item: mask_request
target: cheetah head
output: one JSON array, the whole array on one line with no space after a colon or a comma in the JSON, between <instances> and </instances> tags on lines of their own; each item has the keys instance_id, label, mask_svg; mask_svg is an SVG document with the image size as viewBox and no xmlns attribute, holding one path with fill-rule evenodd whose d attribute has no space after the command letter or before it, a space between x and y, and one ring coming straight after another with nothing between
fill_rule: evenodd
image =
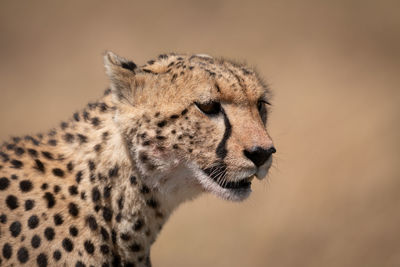
<instances>
[{"instance_id":1,"label":"cheetah head","mask_svg":"<svg viewBox=\"0 0 400 267\"><path fill-rule=\"evenodd\" d=\"M170 194L174 194L181 190L196 192L204 191L211 192L225 199L239 201L248 197L251 191L251 183L254 177L262 179L266 176L272 161L272 155L276 151L266 129L267 114L269 101L269 92L257 73L247 67L221 58L216 59L203 55L160 55L157 60L151 60L141 67L108 51L105 56L106 70L110 78L114 101L117 108L115 120L126 142L128 151L135 165L147 180L155 187L164 185Z\"/></svg>"}]
</instances>

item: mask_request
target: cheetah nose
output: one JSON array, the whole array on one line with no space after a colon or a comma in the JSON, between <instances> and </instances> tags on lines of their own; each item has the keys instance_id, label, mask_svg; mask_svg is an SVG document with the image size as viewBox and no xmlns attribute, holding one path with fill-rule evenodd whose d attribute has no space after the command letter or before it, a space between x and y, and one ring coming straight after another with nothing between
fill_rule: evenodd
<instances>
[{"instance_id":1,"label":"cheetah nose","mask_svg":"<svg viewBox=\"0 0 400 267\"><path fill-rule=\"evenodd\" d=\"M272 145L272 147L265 149L261 147L257 146L258 147L253 147L249 150L245 150L243 151L244 155L252 161L256 166L256 167L260 167L262 165L270 158L272 154L276 152L275 146L274 148Z\"/></svg>"}]
</instances>

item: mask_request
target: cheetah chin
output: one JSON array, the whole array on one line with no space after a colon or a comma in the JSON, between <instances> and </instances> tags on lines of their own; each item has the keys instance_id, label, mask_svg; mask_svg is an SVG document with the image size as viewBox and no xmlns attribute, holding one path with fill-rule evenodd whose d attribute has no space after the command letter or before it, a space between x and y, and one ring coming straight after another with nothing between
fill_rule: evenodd
<instances>
[{"instance_id":1,"label":"cheetah chin","mask_svg":"<svg viewBox=\"0 0 400 267\"><path fill-rule=\"evenodd\" d=\"M204 190L204 191L209 192L223 199L231 201L242 201L249 197L250 193L252 192L251 187L252 181L254 177L254 171L244 171L240 173L236 174L236 178L233 183L233 181L225 181L220 180L212 175L208 174L207 171L203 170L194 164L190 164L189 167L194 175L195 179L200 183Z\"/></svg>"}]
</instances>

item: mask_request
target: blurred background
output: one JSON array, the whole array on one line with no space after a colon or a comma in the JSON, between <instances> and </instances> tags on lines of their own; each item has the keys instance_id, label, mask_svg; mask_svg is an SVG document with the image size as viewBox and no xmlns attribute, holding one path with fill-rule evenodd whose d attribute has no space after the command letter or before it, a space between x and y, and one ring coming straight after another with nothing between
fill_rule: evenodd
<instances>
[{"instance_id":1,"label":"blurred background","mask_svg":"<svg viewBox=\"0 0 400 267\"><path fill-rule=\"evenodd\" d=\"M400 112L400 5L398 1L345 0L329 1L210 1L16 1L0 0L0 140L16 135L40 132L53 126L99 96L109 84L103 70L102 54L107 48L140 64L164 52L204 53L243 60L257 67L274 91L273 111L269 119L269 129L278 151L268 181L252 183L254 192L245 203L229 203L208 195L181 206L166 224L152 250L153 266L400 266Z\"/></svg>"}]
</instances>

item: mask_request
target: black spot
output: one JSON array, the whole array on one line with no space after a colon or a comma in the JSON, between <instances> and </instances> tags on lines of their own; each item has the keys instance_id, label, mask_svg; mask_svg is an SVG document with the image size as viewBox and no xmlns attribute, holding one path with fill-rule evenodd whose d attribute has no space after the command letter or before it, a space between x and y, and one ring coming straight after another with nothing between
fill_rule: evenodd
<instances>
[{"instance_id":1,"label":"black spot","mask_svg":"<svg viewBox=\"0 0 400 267\"><path fill-rule=\"evenodd\" d=\"M180 117L178 116L180 115L174 114L170 116L170 119L176 119Z\"/></svg>"},{"instance_id":2,"label":"black spot","mask_svg":"<svg viewBox=\"0 0 400 267\"><path fill-rule=\"evenodd\" d=\"M75 237L77 236L79 231L78 230L75 226L71 226L69 229L69 231L70 235Z\"/></svg>"},{"instance_id":3,"label":"black spot","mask_svg":"<svg viewBox=\"0 0 400 267\"><path fill-rule=\"evenodd\" d=\"M88 252L86 253L93 254L95 250L95 248L93 244L90 240L86 240L84 243L85 250Z\"/></svg>"},{"instance_id":4,"label":"black spot","mask_svg":"<svg viewBox=\"0 0 400 267\"><path fill-rule=\"evenodd\" d=\"M103 112L107 111L108 107L105 103L100 103L99 108L100 106L100 111Z\"/></svg>"},{"instance_id":5,"label":"black spot","mask_svg":"<svg viewBox=\"0 0 400 267\"><path fill-rule=\"evenodd\" d=\"M116 215L115 219L117 222L121 222L122 216L121 212L120 212Z\"/></svg>"},{"instance_id":6,"label":"black spot","mask_svg":"<svg viewBox=\"0 0 400 267\"><path fill-rule=\"evenodd\" d=\"M123 196L121 196L118 201L118 207L121 211L123 209L124 201L124 200Z\"/></svg>"},{"instance_id":7,"label":"black spot","mask_svg":"<svg viewBox=\"0 0 400 267\"><path fill-rule=\"evenodd\" d=\"M38 156L38 152L36 150L32 149L28 149L28 153L33 157L37 157Z\"/></svg>"},{"instance_id":8,"label":"black spot","mask_svg":"<svg viewBox=\"0 0 400 267\"><path fill-rule=\"evenodd\" d=\"M57 226L63 224L64 221L62 215L58 213L56 214L55 214L53 218L54 220L55 225Z\"/></svg>"},{"instance_id":9,"label":"black spot","mask_svg":"<svg viewBox=\"0 0 400 267\"><path fill-rule=\"evenodd\" d=\"M53 160L54 159L53 155L49 152L45 151L42 151L42 155L46 158L50 160Z\"/></svg>"},{"instance_id":10,"label":"black spot","mask_svg":"<svg viewBox=\"0 0 400 267\"><path fill-rule=\"evenodd\" d=\"M63 121L60 125L62 129L63 130L64 130L68 127L68 123L64 122Z\"/></svg>"},{"instance_id":11,"label":"black spot","mask_svg":"<svg viewBox=\"0 0 400 267\"><path fill-rule=\"evenodd\" d=\"M103 195L105 199L106 197L106 199L110 197L111 191L111 186L106 186L105 188L104 186Z\"/></svg>"},{"instance_id":12,"label":"black spot","mask_svg":"<svg viewBox=\"0 0 400 267\"><path fill-rule=\"evenodd\" d=\"M61 191L61 187L59 185L55 185L53 188L54 193L56 194Z\"/></svg>"},{"instance_id":13,"label":"black spot","mask_svg":"<svg viewBox=\"0 0 400 267\"><path fill-rule=\"evenodd\" d=\"M108 175L109 173L109 176L110 178L118 176L119 168L117 165L115 166L113 167L115 168L110 169Z\"/></svg>"},{"instance_id":14,"label":"black spot","mask_svg":"<svg viewBox=\"0 0 400 267\"><path fill-rule=\"evenodd\" d=\"M6 148L9 150L13 150L15 146L15 144L7 144Z\"/></svg>"},{"instance_id":15,"label":"black spot","mask_svg":"<svg viewBox=\"0 0 400 267\"><path fill-rule=\"evenodd\" d=\"M100 249L101 253L105 255L109 253L109 251L110 251L108 246L104 244L100 246Z\"/></svg>"},{"instance_id":16,"label":"black spot","mask_svg":"<svg viewBox=\"0 0 400 267\"><path fill-rule=\"evenodd\" d=\"M119 255L115 254L113 254L113 257L112 266L119 267L121 266L121 259Z\"/></svg>"},{"instance_id":17,"label":"black spot","mask_svg":"<svg viewBox=\"0 0 400 267\"><path fill-rule=\"evenodd\" d=\"M77 134L77 136L79 140L80 144L87 143L88 142L88 138L84 135L80 134Z\"/></svg>"},{"instance_id":18,"label":"black spot","mask_svg":"<svg viewBox=\"0 0 400 267\"><path fill-rule=\"evenodd\" d=\"M46 192L43 197L47 202L47 206L48 208L52 208L55 205L56 201L53 194L49 192Z\"/></svg>"},{"instance_id":19,"label":"black spot","mask_svg":"<svg viewBox=\"0 0 400 267\"><path fill-rule=\"evenodd\" d=\"M39 219L37 215L32 215L28 220L28 226L30 229L34 229L38 226L39 222Z\"/></svg>"},{"instance_id":20,"label":"black spot","mask_svg":"<svg viewBox=\"0 0 400 267\"><path fill-rule=\"evenodd\" d=\"M144 194L148 194L150 191L150 189L145 185L143 185L140 190L140 192Z\"/></svg>"},{"instance_id":21,"label":"black spot","mask_svg":"<svg viewBox=\"0 0 400 267\"><path fill-rule=\"evenodd\" d=\"M83 174L82 171L80 171L76 173L76 182L79 184L82 179Z\"/></svg>"},{"instance_id":22,"label":"black spot","mask_svg":"<svg viewBox=\"0 0 400 267\"><path fill-rule=\"evenodd\" d=\"M3 162L5 162L9 161L9 157L8 154L5 153L0 151L0 156L3 158Z\"/></svg>"},{"instance_id":23,"label":"black spot","mask_svg":"<svg viewBox=\"0 0 400 267\"><path fill-rule=\"evenodd\" d=\"M151 65L155 63L155 61L154 60L150 60L146 62L148 63L146 64Z\"/></svg>"},{"instance_id":24,"label":"black spot","mask_svg":"<svg viewBox=\"0 0 400 267\"><path fill-rule=\"evenodd\" d=\"M72 143L74 140L74 135L73 135L70 133L66 133L63 137L64 140L68 143Z\"/></svg>"},{"instance_id":25,"label":"black spot","mask_svg":"<svg viewBox=\"0 0 400 267\"><path fill-rule=\"evenodd\" d=\"M146 162L148 159L148 157L146 153L142 152L140 152L139 155L139 157L142 162Z\"/></svg>"},{"instance_id":26,"label":"black spot","mask_svg":"<svg viewBox=\"0 0 400 267\"><path fill-rule=\"evenodd\" d=\"M72 242L69 238L64 238L62 242L62 246L67 252L71 252L73 250L74 246Z\"/></svg>"},{"instance_id":27,"label":"black spot","mask_svg":"<svg viewBox=\"0 0 400 267\"><path fill-rule=\"evenodd\" d=\"M24 149L20 147L16 147L14 150L16 155L20 156L25 153L25 150Z\"/></svg>"},{"instance_id":28,"label":"black spot","mask_svg":"<svg viewBox=\"0 0 400 267\"><path fill-rule=\"evenodd\" d=\"M90 215L86 218L86 223L88 224L90 229L93 231L97 230L98 226L97 222L94 216Z\"/></svg>"},{"instance_id":29,"label":"black spot","mask_svg":"<svg viewBox=\"0 0 400 267\"><path fill-rule=\"evenodd\" d=\"M29 255L28 251L25 247L21 247L18 251L17 253L17 257L20 263L26 263L29 259Z\"/></svg>"},{"instance_id":30,"label":"black spot","mask_svg":"<svg viewBox=\"0 0 400 267\"><path fill-rule=\"evenodd\" d=\"M46 190L48 188L48 184L47 183L43 183L41 186L42 191L43 190Z\"/></svg>"},{"instance_id":31,"label":"black spot","mask_svg":"<svg viewBox=\"0 0 400 267\"><path fill-rule=\"evenodd\" d=\"M142 219L138 219L134 224L132 228L133 228L134 231L138 231L141 230L144 224L144 223Z\"/></svg>"},{"instance_id":32,"label":"black spot","mask_svg":"<svg viewBox=\"0 0 400 267\"><path fill-rule=\"evenodd\" d=\"M146 203L149 207L156 209L159 205L158 203L155 199L151 198L147 200Z\"/></svg>"},{"instance_id":33,"label":"black spot","mask_svg":"<svg viewBox=\"0 0 400 267\"><path fill-rule=\"evenodd\" d=\"M6 259L10 259L12 255L12 248L10 244L9 243L5 243L2 250L3 257Z\"/></svg>"},{"instance_id":34,"label":"black spot","mask_svg":"<svg viewBox=\"0 0 400 267\"><path fill-rule=\"evenodd\" d=\"M142 145L145 146L149 146L151 143L151 141L147 140L143 142Z\"/></svg>"},{"instance_id":35,"label":"black spot","mask_svg":"<svg viewBox=\"0 0 400 267\"><path fill-rule=\"evenodd\" d=\"M70 172L73 170L74 166L72 162L69 162L67 165L67 170Z\"/></svg>"},{"instance_id":36,"label":"black spot","mask_svg":"<svg viewBox=\"0 0 400 267\"><path fill-rule=\"evenodd\" d=\"M135 176L131 176L130 179L131 186L132 185L137 185L137 180Z\"/></svg>"},{"instance_id":37,"label":"black spot","mask_svg":"<svg viewBox=\"0 0 400 267\"><path fill-rule=\"evenodd\" d=\"M0 222L4 224L7 223L7 216L5 214L1 214L0 217Z\"/></svg>"},{"instance_id":38,"label":"black spot","mask_svg":"<svg viewBox=\"0 0 400 267\"><path fill-rule=\"evenodd\" d=\"M120 236L122 240L126 241L130 240L131 237L130 236L128 233L122 233Z\"/></svg>"},{"instance_id":39,"label":"black spot","mask_svg":"<svg viewBox=\"0 0 400 267\"><path fill-rule=\"evenodd\" d=\"M56 146L57 145L57 141L54 139L50 139L48 142L48 144L52 146Z\"/></svg>"},{"instance_id":40,"label":"black spot","mask_svg":"<svg viewBox=\"0 0 400 267\"><path fill-rule=\"evenodd\" d=\"M9 228L10 232L13 237L16 237L21 233L22 227L21 223L18 221L16 221L12 223Z\"/></svg>"},{"instance_id":41,"label":"black spot","mask_svg":"<svg viewBox=\"0 0 400 267\"><path fill-rule=\"evenodd\" d=\"M47 267L48 265L47 255L43 253L41 253L38 255L36 260L39 267Z\"/></svg>"},{"instance_id":42,"label":"black spot","mask_svg":"<svg viewBox=\"0 0 400 267\"><path fill-rule=\"evenodd\" d=\"M25 138L24 139L28 141L31 141L34 145L38 146L40 143L38 140L30 136L25 136Z\"/></svg>"},{"instance_id":43,"label":"black spot","mask_svg":"<svg viewBox=\"0 0 400 267\"><path fill-rule=\"evenodd\" d=\"M0 190L4 190L8 188L10 183L9 179L5 177L1 177L3 178L0 178Z\"/></svg>"},{"instance_id":44,"label":"black spot","mask_svg":"<svg viewBox=\"0 0 400 267\"><path fill-rule=\"evenodd\" d=\"M86 195L84 191L82 192L81 192L80 196L82 200L85 200L86 199Z\"/></svg>"},{"instance_id":45,"label":"black spot","mask_svg":"<svg viewBox=\"0 0 400 267\"><path fill-rule=\"evenodd\" d=\"M35 234L32 238L31 240L31 244L33 248L38 248L40 246L41 242L41 238L39 236Z\"/></svg>"},{"instance_id":46,"label":"black spot","mask_svg":"<svg viewBox=\"0 0 400 267\"><path fill-rule=\"evenodd\" d=\"M137 67L135 63L131 61L125 61L127 62L122 62L121 65L121 67L129 70L134 71Z\"/></svg>"},{"instance_id":47,"label":"black spot","mask_svg":"<svg viewBox=\"0 0 400 267\"><path fill-rule=\"evenodd\" d=\"M20 186L20 190L23 192L28 192L32 190L33 186L31 181L29 180L21 180L19 186Z\"/></svg>"},{"instance_id":48,"label":"black spot","mask_svg":"<svg viewBox=\"0 0 400 267\"><path fill-rule=\"evenodd\" d=\"M55 252L54 250L53 257L55 260L55 261L59 261L60 260L62 255L60 251L58 250L56 250Z\"/></svg>"},{"instance_id":49,"label":"black spot","mask_svg":"<svg viewBox=\"0 0 400 267\"><path fill-rule=\"evenodd\" d=\"M98 144L94 146L94 150L97 152L99 152L101 150L101 146L102 145Z\"/></svg>"},{"instance_id":50,"label":"black spot","mask_svg":"<svg viewBox=\"0 0 400 267\"><path fill-rule=\"evenodd\" d=\"M78 194L78 190L77 186L73 185L69 186L68 190L71 196L72 195L76 195Z\"/></svg>"},{"instance_id":51,"label":"black spot","mask_svg":"<svg viewBox=\"0 0 400 267\"><path fill-rule=\"evenodd\" d=\"M182 116L186 114L188 111L187 109L184 109L181 113Z\"/></svg>"},{"instance_id":52,"label":"black spot","mask_svg":"<svg viewBox=\"0 0 400 267\"><path fill-rule=\"evenodd\" d=\"M73 114L73 119L74 117L75 121L79 122L80 121L80 117L78 112L77 112Z\"/></svg>"},{"instance_id":53,"label":"black spot","mask_svg":"<svg viewBox=\"0 0 400 267\"><path fill-rule=\"evenodd\" d=\"M75 267L86 267L86 265L81 261L77 261L75 265Z\"/></svg>"},{"instance_id":54,"label":"black spot","mask_svg":"<svg viewBox=\"0 0 400 267\"><path fill-rule=\"evenodd\" d=\"M94 162L91 160L88 161L88 166L90 171L94 171L96 167Z\"/></svg>"},{"instance_id":55,"label":"black spot","mask_svg":"<svg viewBox=\"0 0 400 267\"><path fill-rule=\"evenodd\" d=\"M104 132L102 135L102 137L103 141L107 140L109 136L109 132Z\"/></svg>"},{"instance_id":56,"label":"black spot","mask_svg":"<svg viewBox=\"0 0 400 267\"><path fill-rule=\"evenodd\" d=\"M41 190L46 190L49 186L47 183L43 183L41 187L39 187L43 189Z\"/></svg>"},{"instance_id":57,"label":"black spot","mask_svg":"<svg viewBox=\"0 0 400 267\"><path fill-rule=\"evenodd\" d=\"M174 144L173 147L173 149L178 149L180 147L176 144Z\"/></svg>"},{"instance_id":58,"label":"black spot","mask_svg":"<svg viewBox=\"0 0 400 267\"><path fill-rule=\"evenodd\" d=\"M21 161L17 160L11 160L12 168L19 169L23 166L23 163Z\"/></svg>"},{"instance_id":59,"label":"black spot","mask_svg":"<svg viewBox=\"0 0 400 267\"><path fill-rule=\"evenodd\" d=\"M156 138L159 140L164 140L167 138L164 136L157 135Z\"/></svg>"},{"instance_id":60,"label":"black spot","mask_svg":"<svg viewBox=\"0 0 400 267\"><path fill-rule=\"evenodd\" d=\"M125 265L125 267L135 267L136 266L135 263L131 262L127 262Z\"/></svg>"},{"instance_id":61,"label":"black spot","mask_svg":"<svg viewBox=\"0 0 400 267\"><path fill-rule=\"evenodd\" d=\"M33 168L43 173L45 172L45 167L43 163L38 159L35 159L35 166Z\"/></svg>"},{"instance_id":62,"label":"black spot","mask_svg":"<svg viewBox=\"0 0 400 267\"><path fill-rule=\"evenodd\" d=\"M11 176L12 181L13 180L17 180L18 178L18 176L14 174L12 175Z\"/></svg>"},{"instance_id":63,"label":"black spot","mask_svg":"<svg viewBox=\"0 0 400 267\"><path fill-rule=\"evenodd\" d=\"M78 207L75 203L72 202L68 204L68 210L69 214L70 214L75 217L78 216L79 212L79 208Z\"/></svg>"},{"instance_id":64,"label":"black spot","mask_svg":"<svg viewBox=\"0 0 400 267\"><path fill-rule=\"evenodd\" d=\"M158 128L159 127L163 127L168 123L164 120L157 123Z\"/></svg>"},{"instance_id":65,"label":"black spot","mask_svg":"<svg viewBox=\"0 0 400 267\"><path fill-rule=\"evenodd\" d=\"M34 200L29 199L25 201L25 210L28 211L32 209L33 209L35 201L34 203Z\"/></svg>"},{"instance_id":66,"label":"black spot","mask_svg":"<svg viewBox=\"0 0 400 267\"><path fill-rule=\"evenodd\" d=\"M104 93L105 96L111 94L111 89L109 88L105 90Z\"/></svg>"},{"instance_id":67,"label":"black spot","mask_svg":"<svg viewBox=\"0 0 400 267\"><path fill-rule=\"evenodd\" d=\"M103 218L107 221L111 221L112 217L112 212L110 208L106 207L104 207L103 210Z\"/></svg>"},{"instance_id":68,"label":"black spot","mask_svg":"<svg viewBox=\"0 0 400 267\"><path fill-rule=\"evenodd\" d=\"M160 59L167 59L168 57L169 56L165 54L161 54L157 57Z\"/></svg>"},{"instance_id":69,"label":"black spot","mask_svg":"<svg viewBox=\"0 0 400 267\"><path fill-rule=\"evenodd\" d=\"M6 199L6 203L9 209L13 210L19 207L19 203L17 197L16 197L13 195L8 195Z\"/></svg>"},{"instance_id":70,"label":"black spot","mask_svg":"<svg viewBox=\"0 0 400 267\"><path fill-rule=\"evenodd\" d=\"M232 131L232 128L228 118L223 108L221 106L221 111L223 115L224 118L225 130L223 137L221 141L218 145L216 150L216 154L220 159L224 159L226 157L227 153L226 145L227 141L231 135Z\"/></svg>"},{"instance_id":71,"label":"black spot","mask_svg":"<svg viewBox=\"0 0 400 267\"><path fill-rule=\"evenodd\" d=\"M52 171L53 175L57 176L58 177L64 177L64 171L62 169L58 168L54 168Z\"/></svg>"},{"instance_id":72,"label":"black spot","mask_svg":"<svg viewBox=\"0 0 400 267\"><path fill-rule=\"evenodd\" d=\"M116 234L115 230L112 230L111 235L112 242L115 244L116 242Z\"/></svg>"},{"instance_id":73,"label":"black spot","mask_svg":"<svg viewBox=\"0 0 400 267\"><path fill-rule=\"evenodd\" d=\"M99 126L100 122L99 118L97 117L95 117L91 119L91 124L96 127Z\"/></svg>"},{"instance_id":74,"label":"black spot","mask_svg":"<svg viewBox=\"0 0 400 267\"><path fill-rule=\"evenodd\" d=\"M141 245L137 243L133 243L130 247L130 250L133 252L137 252L141 250L142 249Z\"/></svg>"},{"instance_id":75,"label":"black spot","mask_svg":"<svg viewBox=\"0 0 400 267\"><path fill-rule=\"evenodd\" d=\"M171 79L171 82L174 82L177 77L177 76L176 72L175 75L174 73Z\"/></svg>"},{"instance_id":76,"label":"black spot","mask_svg":"<svg viewBox=\"0 0 400 267\"><path fill-rule=\"evenodd\" d=\"M46 239L50 241L54 239L55 233L54 229L50 227L47 227L44 231L44 235L46 238Z\"/></svg>"},{"instance_id":77,"label":"black spot","mask_svg":"<svg viewBox=\"0 0 400 267\"><path fill-rule=\"evenodd\" d=\"M89 120L89 114L86 110L84 111L83 112L83 117L85 121Z\"/></svg>"},{"instance_id":78,"label":"black spot","mask_svg":"<svg viewBox=\"0 0 400 267\"><path fill-rule=\"evenodd\" d=\"M99 212L100 209L101 211L101 206L99 205L95 205L94 208L95 211L98 212Z\"/></svg>"},{"instance_id":79,"label":"black spot","mask_svg":"<svg viewBox=\"0 0 400 267\"><path fill-rule=\"evenodd\" d=\"M98 188L97 187L93 187L92 190L92 201L95 202L100 200L101 196L101 194Z\"/></svg>"},{"instance_id":80,"label":"black spot","mask_svg":"<svg viewBox=\"0 0 400 267\"><path fill-rule=\"evenodd\" d=\"M109 234L105 228L101 227L100 231L103 238L103 240L107 241L109 238Z\"/></svg>"}]
</instances>

